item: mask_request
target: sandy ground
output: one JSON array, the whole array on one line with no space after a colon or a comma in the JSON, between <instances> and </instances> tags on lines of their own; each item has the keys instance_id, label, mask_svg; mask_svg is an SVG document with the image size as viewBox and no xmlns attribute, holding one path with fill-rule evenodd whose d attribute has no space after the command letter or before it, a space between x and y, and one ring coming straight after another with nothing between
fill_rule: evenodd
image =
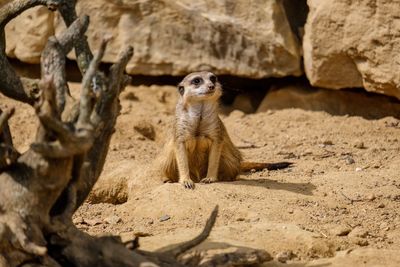
<instances>
[{"instance_id":1,"label":"sandy ground","mask_svg":"<svg viewBox=\"0 0 400 267\"><path fill-rule=\"evenodd\" d=\"M121 236L125 240L141 234L140 244L142 248L151 250L189 239L199 233L214 206L218 204L220 213L211 235L197 250L223 250L229 247L246 247L266 250L275 259L262 266L400 266L400 122L391 116L376 120L367 120L361 117L333 116L326 113L291 109L259 113L247 115L240 111L225 112L221 116L235 144L240 147L246 160L259 162L290 161L294 163L293 167L278 171L265 171L242 174L234 183L196 184L195 190L188 190L177 184L163 184L154 169L154 161L163 146L174 112L176 97L175 88L169 86L127 87L121 96L122 108L103 173L87 203L82 206L73 219L78 227L94 235L112 234ZM1 108L13 105L19 108L10 123L16 146L22 151L27 148L35 132L35 122L32 109L25 105L17 104L1 97ZM155 130L155 139L151 140L138 132L134 127L149 124ZM74 84L72 88L75 94L78 85ZM282 261L288 260L286 264L278 262L279 256Z\"/></svg>"}]
</instances>

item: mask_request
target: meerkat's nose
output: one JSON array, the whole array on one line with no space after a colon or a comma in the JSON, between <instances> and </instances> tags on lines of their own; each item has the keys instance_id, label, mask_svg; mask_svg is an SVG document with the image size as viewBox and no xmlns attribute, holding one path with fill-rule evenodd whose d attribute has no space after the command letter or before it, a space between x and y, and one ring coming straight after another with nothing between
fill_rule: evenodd
<instances>
[{"instance_id":1,"label":"meerkat's nose","mask_svg":"<svg viewBox=\"0 0 400 267\"><path fill-rule=\"evenodd\" d=\"M208 88L210 91L214 91L215 89L215 85L209 85Z\"/></svg>"}]
</instances>

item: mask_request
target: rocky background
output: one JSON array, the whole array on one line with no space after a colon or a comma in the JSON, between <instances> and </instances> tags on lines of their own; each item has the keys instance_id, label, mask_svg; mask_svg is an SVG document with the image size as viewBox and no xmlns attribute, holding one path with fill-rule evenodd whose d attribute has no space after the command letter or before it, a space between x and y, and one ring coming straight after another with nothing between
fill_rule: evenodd
<instances>
[{"instance_id":1,"label":"rocky background","mask_svg":"<svg viewBox=\"0 0 400 267\"><path fill-rule=\"evenodd\" d=\"M129 43L135 47L135 55L127 67L127 73L155 76L162 75L181 75L198 70L211 70L217 73L254 79L305 75L311 85L330 89L362 87L368 91L380 93L400 99L400 78L399 74L400 52L400 1L386 0L373 1L367 0L211 0L159 0L145 1L123 0L78 0L79 13L91 15L91 25L88 32L88 38L92 47L96 48L104 34L111 34L113 39L105 57L105 62L114 62L121 47ZM40 7L26 12L7 26L7 53L11 57L27 63L37 63L48 36L59 33L64 26L59 18L44 7Z\"/></svg>"},{"instance_id":2,"label":"rocky background","mask_svg":"<svg viewBox=\"0 0 400 267\"><path fill-rule=\"evenodd\" d=\"M262 267L343 266L400 267L400 183L399 177L400 155L400 96L398 68L400 29L400 0L137 0L78 0L79 13L92 16L88 35L90 45L96 50L102 37L107 34L114 36L105 56L105 62L114 62L120 49L129 43L135 47L135 54L126 71L136 77L121 95L121 111L102 175L88 199L74 216L74 223L85 232L96 236L116 235L126 241L140 236L140 248L154 250L165 244L174 244L190 239L199 232L214 205L221 206L216 225L207 241L194 250L210 256L225 253L247 253L247 248L261 249L272 256ZM263 162L292 161L294 166L285 170L242 173L234 183L195 184L197 189L188 191L178 184L163 184L159 173L155 172L154 163L168 137L167 129L171 128L178 94L172 83L187 73L202 69L211 70L219 74L227 92L237 88L243 91L231 98L232 105L223 105L220 115L235 145L239 147L246 161ZM45 8L37 8L25 12L7 26L7 53L16 67L23 65L24 75L37 75L39 58L48 36L57 34L64 28L59 17ZM25 151L32 142L37 120L31 107L0 95L0 107L16 107L17 112L9 121L18 151ZM73 96L78 98L80 84L70 82L69 87Z\"/></svg>"}]
</instances>

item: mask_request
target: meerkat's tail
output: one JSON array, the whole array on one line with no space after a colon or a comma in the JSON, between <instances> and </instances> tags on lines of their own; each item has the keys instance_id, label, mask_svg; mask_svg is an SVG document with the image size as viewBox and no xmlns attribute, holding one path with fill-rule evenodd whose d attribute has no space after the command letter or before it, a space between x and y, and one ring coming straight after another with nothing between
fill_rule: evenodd
<instances>
[{"instance_id":1,"label":"meerkat's tail","mask_svg":"<svg viewBox=\"0 0 400 267\"><path fill-rule=\"evenodd\" d=\"M292 162L287 162L267 163L247 162L242 162L240 168L241 172L248 172L252 170L254 170L259 171L264 169L271 170L275 170L287 168L293 164Z\"/></svg>"}]
</instances>

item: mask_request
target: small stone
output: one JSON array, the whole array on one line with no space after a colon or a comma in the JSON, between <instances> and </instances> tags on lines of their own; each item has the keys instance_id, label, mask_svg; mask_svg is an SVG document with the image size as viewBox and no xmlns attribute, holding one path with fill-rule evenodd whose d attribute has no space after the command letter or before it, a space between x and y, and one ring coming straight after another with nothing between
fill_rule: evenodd
<instances>
[{"instance_id":1,"label":"small stone","mask_svg":"<svg viewBox=\"0 0 400 267\"><path fill-rule=\"evenodd\" d=\"M380 203L377 207L378 208L384 208L385 206L385 204L384 203Z\"/></svg>"},{"instance_id":2,"label":"small stone","mask_svg":"<svg viewBox=\"0 0 400 267\"><path fill-rule=\"evenodd\" d=\"M286 250L288 251L283 251L278 253L276 256L276 260L282 263L285 263L290 260L294 258L295 256L295 254L290 250Z\"/></svg>"},{"instance_id":3,"label":"small stone","mask_svg":"<svg viewBox=\"0 0 400 267\"><path fill-rule=\"evenodd\" d=\"M360 239L356 241L356 244L360 246L368 246L369 244L370 243L366 240L364 239Z\"/></svg>"},{"instance_id":4,"label":"small stone","mask_svg":"<svg viewBox=\"0 0 400 267\"><path fill-rule=\"evenodd\" d=\"M365 149L365 146L363 142L361 141L357 141L354 143L354 147L360 149Z\"/></svg>"},{"instance_id":5,"label":"small stone","mask_svg":"<svg viewBox=\"0 0 400 267\"><path fill-rule=\"evenodd\" d=\"M79 216L75 218L74 217L73 222L75 225L82 224L84 223L84 221L83 217Z\"/></svg>"},{"instance_id":6,"label":"small stone","mask_svg":"<svg viewBox=\"0 0 400 267\"><path fill-rule=\"evenodd\" d=\"M154 221L153 220L149 220L147 223L150 225L154 224Z\"/></svg>"},{"instance_id":7,"label":"small stone","mask_svg":"<svg viewBox=\"0 0 400 267\"><path fill-rule=\"evenodd\" d=\"M133 231L129 231L127 232L123 232L119 234L121 238L121 241L125 243L125 242L130 241L135 239L135 237L136 237L134 232Z\"/></svg>"},{"instance_id":8,"label":"small stone","mask_svg":"<svg viewBox=\"0 0 400 267\"><path fill-rule=\"evenodd\" d=\"M371 194L367 196L367 200L372 201L376 199L376 196L373 194Z\"/></svg>"},{"instance_id":9,"label":"small stone","mask_svg":"<svg viewBox=\"0 0 400 267\"><path fill-rule=\"evenodd\" d=\"M345 159L346 163L346 164L350 165L355 163L355 161L349 154L348 157L347 155Z\"/></svg>"},{"instance_id":10,"label":"small stone","mask_svg":"<svg viewBox=\"0 0 400 267\"><path fill-rule=\"evenodd\" d=\"M146 121L143 120L138 122L134 125L134 129L139 133L145 137L151 140L155 140L155 131L153 125Z\"/></svg>"},{"instance_id":11,"label":"small stone","mask_svg":"<svg viewBox=\"0 0 400 267\"><path fill-rule=\"evenodd\" d=\"M338 226L332 230L332 234L336 236L346 236L350 233L352 229L346 226L341 225L339 226Z\"/></svg>"},{"instance_id":12,"label":"small stone","mask_svg":"<svg viewBox=\"0 0 400 267\"><path fill-rule=\"evenodd\" d=\"M358 167L354 170L357 172L363 171L362 170L362 168L360 167Z\"/></svg>"},{"instance_id":13,"label":"small stone","mask_svg":"<svg viewBox=\"0 0 400 267\"><path fill-rule=\"evenodd\" d=\"M361 227L357 227L353 229L348 235L350 237L355 237L366 238L368 235L369 234L368 231L367 231Z\"/></svg>"},{"instance_id":14,"label":"small stone","mask_svg":"<svg viewBox=\"0 0 400 267\"><path fill-rule=\"evenodd\" d=\"M384 230L388 228L388 223L384 222L382 222L379 226L380 229Z\"/></svg>"},{"instance_id":15,"label":"small stone","mask_svg":"<svg viewBox=\"0 0 400 267\"><path fill-rule=\"evenodd\" d=\"M157 94L157 100L161 103L166 103L166 99L168 95L168 93L164 91L159 91Z\"/></svg>"},{"instance_id":16,"label":"small stone","mask_svg":"<svg viewBox=\"0 0 400 267\"><path fill-rule=\"evenodd\" d=\"M288 212L289 214L293 214L294 212L294 210L293 209L289 209Z\"/></svg>"},{"instance_id":17,"label":"small stone","mask_svg":"<svg viewBox=\"0 0 400 267\"><path fill-rule=\"evenodd\" d=\"M99 219L85 219L84 222L85 223L90 226L93 226L97 225L102 224L102 221Z\"/></svg>"},{"instance_id":18,"label":"small stone","mask_svg":"<svg viewBox=\"0 0 400 267\"><path fill-rule=\"evenodd\" d=\"M168 215L162 215L164 216L160 217L159 221L162 222L169 220L171 217Z\"/></svg>"},{"instance_id":19,"label":"small stone","mask_svg":"<svg viewBox=\"0 0 400 267\"><path fill-rule=\"evenodd\" d=\"M330 140L325 140L323 143L323 145L328 146L329 145L333 145L333 142Z\"/></svg>"},{"instance_id":20,"label":"small stone","mask_svg":"<svg viewBox=\"0 0 400 267\"><path fill-rule=\"evenodd\" d=\"M132 101L136 101L140 100L138 98L134 93L135 92L130 92L126 94L124 98L124 99Z\"/></svg>"},{"instance_id":21,"label":"small stone","mask_svg":"<svg viewBox=\"0 0 400 267\"><path fill-rule=\"evenodd\" d=\"M240 217L235 220L237 221L245 221L245 218L241 217Z\"/></svg>"},{"instance_id":22,"label":"small stone","mask_svg":"<svg viewBox=\"0 0 400 267\"><path fill-rule=\"evenodd\" d=\"M104 222L111 225L117 224L123 220L118 216L116 215L111 215L113 216L110 216L104 219Z\"/></svg>"}]
</instances>

